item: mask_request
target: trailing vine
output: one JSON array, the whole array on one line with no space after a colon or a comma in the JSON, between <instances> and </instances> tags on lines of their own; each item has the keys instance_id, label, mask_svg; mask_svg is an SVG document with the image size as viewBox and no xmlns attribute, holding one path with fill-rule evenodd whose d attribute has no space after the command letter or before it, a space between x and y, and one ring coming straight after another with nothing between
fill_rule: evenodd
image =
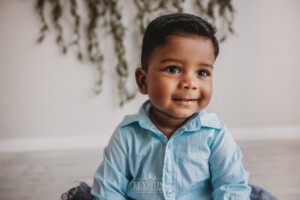
<instances>
[{"instance_id":1,"label":"trailing vine","mask_svg":"<svg viewBox=\"0 0 300 200\"><path fill-rule=\"evenodd\" d=\"M63 10L63 8L61 5L59 0L50 0L50 2L52 5L52 16L54 28L56 29L57 33L56 42L57 44L61 49L64 54L68 53L67 52L67 48L64 39L63 34L63 30L61 25L59 21L60 17L61 18Z\"/></svg>"},{"instance_id":2,"label":"trailing vine","mask_svg":"<svg viewBox=\"0 0 300 200\"><path fill-rule=\"evenodd\" d=\"M44 40L45 36L49 29L47 24L45 18L43 11L44 11L45 0L37 0L36 5L36 11L37 11L39 16L41 20L42 25L40 31L40 35L38 39L37 40L38 43L40 43Z\"/></svg>"},{"instance_id":3,"label":"trailing vine","mask_svg":"<svg viewBox=\"0 0 300 200\"><path fill-rule=\"evenodd\" d=\"M121 106L127 101L131 100L135 95L135 93L130 93L126 87L126 82L129 75L128 68L128 64L125 58L125 49L124 44L125 28L121 21L122 17L121 12L118 11L120 10L118 7L117 0L109 0L110 5L110 30L112 34L114 41L114 49L116 54L117 60L116 70L119 78L118 83L118 87L120 100L120 104Z\"/></svg>"},{"instance_id":4,"label":"trailing vine","mask_svg":"<svg viewBox=\"0 0 300 200\"><path fill-rule=\"evenodd\" d=\"M81 51L80 42L79 42L81 37L80 34L79 27L80 29L80 17L77 10L78 8L78 6L76 0L70 0L70 13L74 19L74 40L71 42L70 42L69 46L73 46L72 45L76 46L77 50L77 58L80 60L82 60L82 56L83 58Z\"/></svg>"},{"instance_id":5,"label":"trailing vine","mask_svg":"<svg viewBox=\"0 0 300 200\"><path fill-rule=\"evenodd\" d=\"M41 22L41 25L37 42L42 43L48 33L53 30L56 34L56 43L63 53L67 53L68 48L75 48L78 60L87 60L95 66L98 72L98 77L96 93L102 92L104 71L103 68L104 54L101 49L102 40L99 39L101 34L109 33L114 42L113 47L115 53L116 63L114 70L118 78L119 105L122 105L135 97L135 91L130 91L127 86L127 81L129 77L129 64L126 55L125 37L128 32L128 28L124 24L123 18L124 12L124 2L119 0L86 0L82 1L78 0L36 0L35 8ZM178 12L186 12L184 8L185 3L191 3L197 14L209 20L213 23L220 23L219 36L220 42L225 41L230 34L234 34L233 23L235 11L231 0L172 0L168 1L162 0L132 0L130 1L135 8L135 13L130 10L124 14L134 15L137 26L129 26L137 33L139 37L132 45L140 50L142 36L148 23L157 16L164 14ZM71 18L72 37L68 43L66 38L63 33L68 28L62 25L62 21L68 13ZM79 9L85 9L86 16L79 13ZM81 37L82 32L87 37ZM47 19L52 22L47 23Z\"/></svg>"},{"instance_id":6,"label":"trailing vine","mask_svg":"<svg viewBox=\"0 0 300 200\"><path fill-rule=\"evenodd\" d=\"M100 49L97 31L99 16L104 15L104 11L103 10L99 10L99 1L97 0L86 0L88 14L89 20L86 31L87 41L87 51L88 57L90 62L94 64L97 68L98 73L99 77L97 84L98 88L94 91L97 93L100 93L102 88L103 74L103 61L104 57L103 54Z\"/></svg>"}]
</instances>

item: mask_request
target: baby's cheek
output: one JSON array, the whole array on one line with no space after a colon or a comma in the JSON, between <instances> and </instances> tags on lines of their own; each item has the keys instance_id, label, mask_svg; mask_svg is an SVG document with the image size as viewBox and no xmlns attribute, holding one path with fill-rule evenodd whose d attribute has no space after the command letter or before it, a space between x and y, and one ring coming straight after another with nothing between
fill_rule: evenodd
<instances>
[{"instance_id":1,"label":"baby's cheek","mask_svg":"<svg viewBox=\"0 0 300 200\"><path fill-rule=\"evenodd\" d=\"M213 87L208 86L204 87L201 91L201 96L203 100L207 103L210 101L212 94L212 88Z\"/></svg>"}]
</instances>

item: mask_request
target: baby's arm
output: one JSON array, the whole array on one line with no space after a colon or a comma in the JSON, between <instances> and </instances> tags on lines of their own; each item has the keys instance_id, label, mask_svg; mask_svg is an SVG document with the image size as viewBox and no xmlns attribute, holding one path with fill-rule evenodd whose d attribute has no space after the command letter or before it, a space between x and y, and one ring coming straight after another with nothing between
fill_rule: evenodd
<instances>
[{"instance_id":1,"label":"baby's arm","mask_svg":"<svg viewBox=\"0 0 300 200\"><path fill-rule=\"evenodd\" d=\"M118 200L122 200L126 199L126 191L128 182L129 172L127 158L127 151L126 140L122 134L120 130L117 129L111 138L107 147L105 148L103 156L103 160L101 164L97 170L94 177L94 183L91 192L94 197L98 200L107 200L105 199L112 200L110 199Z\"/></svg>"},{"instance_id":2,"label":"baby's arm","mask_svg":"<svg viewBox=\"0 0 300 200\"><path fill-rule=\"evenodd\" d=\"M242 153L237 145L234 141L226 127L218 131L216 131L214 139L211 145L211 155L209 161L211 174L212 178L213 194L213 199L220 200L246 200L250 199L251 188L248 185L248 181L249 173L245 171L245 170L241 162L242 157Z\"/></svg>"}]
</instances>

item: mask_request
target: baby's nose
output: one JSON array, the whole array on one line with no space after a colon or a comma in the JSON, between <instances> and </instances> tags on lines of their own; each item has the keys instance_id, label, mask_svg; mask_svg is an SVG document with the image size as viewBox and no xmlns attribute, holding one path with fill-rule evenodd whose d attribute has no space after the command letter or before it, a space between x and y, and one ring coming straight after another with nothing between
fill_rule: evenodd
<instances>
[{"instance_id":1,"label":"baby's nose","mask_svg":"<svg viewBox=\"0 0 300 200\"><path fill-rule=\"evenodd\" d=\"M197 85L195 79L192 75L185 75L185 77L184 75L180 81L179 86L179 88L184 89L197 89Z\"/></svg>"}]
</instances>

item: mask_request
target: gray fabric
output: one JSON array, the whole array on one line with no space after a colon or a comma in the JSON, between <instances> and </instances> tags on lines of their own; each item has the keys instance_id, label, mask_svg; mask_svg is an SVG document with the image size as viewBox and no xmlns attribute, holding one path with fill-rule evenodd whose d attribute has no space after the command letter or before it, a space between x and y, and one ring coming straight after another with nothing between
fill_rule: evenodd
<instances>
[{"instance_id":1,"label":"gray fabric","mask_svg":"<svg viewBox=\"0 0 300 200\"><path fill-rule=\"evenodd\" d=\"M91 187L86 184L87 183L81 182L80 181L80 185L76 187L72 188L67 192L61 195L61 200L93 200L93 195L92 197L90 190L91 192Z\"/></svg>"},{"instance_id":2,"label":"gray fabric","mask_svg":"<svg viewBox=\"0 0 300 200\"><path fill-rule=\"evenodd\" d=\"M92 200L93 198L91 194L90 193L91 188L85 183L81 181L80 185L71 189L66 193L62 194L61 199L62 200ZM267 191L259 187L254 185L250 185L250 186L252 189L251 195L250 198L252 200L278 200L277 198Z\"/></svg>"},{"instance_id":3,"label":"gray fabric","mask_svg":"<svg viewBox=\"0 0 300 200\"><path fill-rule=\"evenodd\" d=\"M259 187L254 185L250 185L250 186L252 189L251 195L250 198L252 200L279 200L276 197L267 191Z\"/></svg>"}]
</instances>

